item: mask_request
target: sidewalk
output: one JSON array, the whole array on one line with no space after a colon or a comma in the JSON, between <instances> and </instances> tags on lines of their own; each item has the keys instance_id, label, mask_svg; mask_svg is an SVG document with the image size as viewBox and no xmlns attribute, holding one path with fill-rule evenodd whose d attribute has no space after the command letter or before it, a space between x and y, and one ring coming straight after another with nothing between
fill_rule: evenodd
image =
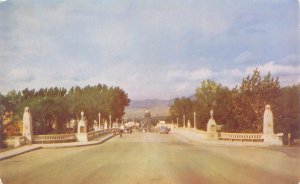
<instances>
[{"instance_id":1,"label":"sidewalk","mask_svg":"<svg viewBox=\"0 0 300 184\"><path fill-rule=\"evenodd\" d=\"M106 141L114 136L113 134L111 134L101 137L98 138L92 141L84 142L73 142L65 143L47 144L37 144L27 145L17 148L7 151L1 152L0 155L0 161L6 159L22 154L39 149L44 148L48 149L55 148L68 148L73 147L88 146L93 145L100 144Z\"/></svg>"}]
</instances>

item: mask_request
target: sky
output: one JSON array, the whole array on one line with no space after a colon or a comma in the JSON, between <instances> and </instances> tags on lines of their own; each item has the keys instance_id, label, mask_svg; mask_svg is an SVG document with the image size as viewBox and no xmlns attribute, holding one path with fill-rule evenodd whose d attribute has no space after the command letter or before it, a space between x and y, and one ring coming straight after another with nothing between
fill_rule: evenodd
<instances>
[{"instance_id":1,"label":"sky","mask_svg":"<svg viewBox=\"0 0 300 184\"><path fill-rule=\"evenodd\" d=\"M299 6L297 0L166 0L162 1L158 0L86 0L82 1L72 0L30 1L0 0L0 93L5 94L10 90L37 89L56 86L68 88L75 86L95 85L99 83L111 86L119 86L127 93L130 99L138 100L147 99L169 99L177 97L193 95L202 80L211 79L231 88L240 84L243 78L250 74L257 67L263 76L270 72L272 76L279 77L280 85L286 86L300 83L299 40Z\"/></svg>"}]
</instances>

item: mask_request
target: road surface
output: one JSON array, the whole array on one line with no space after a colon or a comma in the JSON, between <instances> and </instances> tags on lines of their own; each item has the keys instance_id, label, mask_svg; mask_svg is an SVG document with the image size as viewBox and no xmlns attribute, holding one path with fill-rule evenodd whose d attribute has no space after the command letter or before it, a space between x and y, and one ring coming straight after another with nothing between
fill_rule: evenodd
<instances>
[{"instance_id":1,"label":"road surface","mask_svg":"<svg viewBox=\"0 0 300 184\"><path fill-rule=\"evenodd\" d=\"M230 184L239 183L264 183L297 184L300 180L300 149L293 147L279 147L267 148L212 145L195 142L186 139L175 133L168 134L148 133L134 133L132 134L124 134L123 138L115 137L102 144L93 146L72 148L50 149L43 149L24 154L7 160L0 161L0 178L4 184L15 183L53 183L57 184L64 183L123 183L142 183L140 184L149 183L203 183L226 183Z\"/></svg>"}]
</instances>

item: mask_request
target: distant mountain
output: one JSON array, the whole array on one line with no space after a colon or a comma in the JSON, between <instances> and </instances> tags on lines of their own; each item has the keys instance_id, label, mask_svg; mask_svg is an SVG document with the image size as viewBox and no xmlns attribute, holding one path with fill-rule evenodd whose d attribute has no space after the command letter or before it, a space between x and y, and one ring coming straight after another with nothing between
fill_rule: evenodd
<instances>
[{"instance_id":1,"label":"distant mountain","mask_svg":"<svg viewBox=\"0 0 300 184\"><path fill-rule=\"evenodd\" d=\"M169 115L169 107L173 104L175 99L166 100L154 99L148 99L144 100L133 100L131 101L129 106L125 108L125 117L128 118L141 118L143 117L146 110L149 110L151 114L152 117L164 117ZM197 98L193 95L187 97L192 100L194 100Z\"/></svg>"},{"instance_id":2,"label":"distant mountain","mask_svg":"<svg viewBox=\"0 0 300 184\"><path fill-rule=\"evenodd\" d=\"M146 110L149 110L151 114L152 117L157 117L168 116L169 112L169 108L170 106L173 102L173 100L168 100L152 99L149 99L145 100L133 100L131 101L129 106L125 108L125 117L130 118L139 118L143 117Z\"/></svg>"},{"instance_id":3,"label":"distant mountain","mask_svg":"<svg viewBox=\"0 0 300 184\"><path fill-rule=\"evenodd\" d=\"M170 106L173 101L174 100L168 100L152 99L148 99L144 100L132 100L130 103L129 107L132 108L149 108L159 106Z\"/></svg>"}]
</instances>

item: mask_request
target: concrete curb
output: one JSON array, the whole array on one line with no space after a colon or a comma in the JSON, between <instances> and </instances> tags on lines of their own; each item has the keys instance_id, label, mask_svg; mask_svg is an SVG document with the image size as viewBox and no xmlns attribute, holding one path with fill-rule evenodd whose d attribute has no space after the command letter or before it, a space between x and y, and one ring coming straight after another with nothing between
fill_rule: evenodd
<instances>
[{"instance_id":1,"label":"concrete curb","mask_svg":"<svg viewBox=\"0 0 300 184\"><path fill-rule=\"evenodd\" d=\"M25 149L23 148L25 147L21 147L25 150L12 150L2 153L0 153L0 161L3 160L17 156L25 153L40 149L43 147L40 146L32 146L32 147Z\"/></svg>"},{"instance_id":2,"label":"concrete curb","mask_svg":"<svg viewBox=\"0 0 300 184\"><path fill-rule=\"evenodd\" d=\"M82 142L61 143L53 144L38 144L23 146L22 147L7 151L0 153L0 161L14 157L25 153L40 149L46 149L65 148L79 147L86 146L90 146L100 144L105 142L115 136L112 134L104 137L103 137L96 141Z\"/></svg>"},{"instance_id":3,"label":"concrete curb","mask_svg":"<svg viewBox=\"0 0 300 184\"><path fill-rule=\"evenodd\" d=\"M62 148L70 148L75 147L90 146L99 144L103 143L113 137L114 137L113 133L112 135L109 135L104 137L99 140L95 141L84 142L80 142L64 143L60 144L62 145L56 144L40 144L38 145L42 147L41 148L47 149Z\"/></svg>"}]
</instances>

